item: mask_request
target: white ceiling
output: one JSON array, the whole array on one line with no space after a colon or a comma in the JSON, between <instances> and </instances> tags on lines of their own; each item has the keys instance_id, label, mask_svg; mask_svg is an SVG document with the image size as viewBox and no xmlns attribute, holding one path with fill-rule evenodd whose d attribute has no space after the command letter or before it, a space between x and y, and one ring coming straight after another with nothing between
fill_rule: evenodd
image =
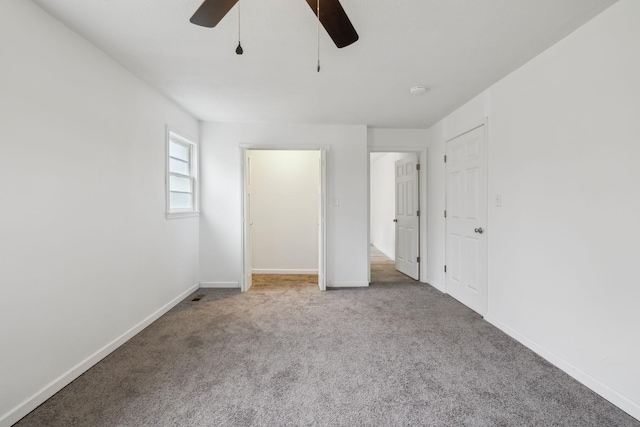
<instances>
[{"instance_id":1,"label":"white ceiling","mask_svg":"<svg viewBox=\"0 0 640 427\"><path fill-rule=\"evenodd\" d=\"M241 0L243 56L235 55L238 34L237 5L215 28L207 29L188 23L202 0L32 0L201 120L228 122L289 122L331 124L366 124L373 127L426 128L562 38L615 2L609 0L340 0L361 39L344 49L337 49L325 31L321 31L320 44L322 70L317 74L317 35L315 16L304 0ZM409 89L415 85L424 85L429 89L424 95L410 96Z\"/></svg>"}]
</instances>

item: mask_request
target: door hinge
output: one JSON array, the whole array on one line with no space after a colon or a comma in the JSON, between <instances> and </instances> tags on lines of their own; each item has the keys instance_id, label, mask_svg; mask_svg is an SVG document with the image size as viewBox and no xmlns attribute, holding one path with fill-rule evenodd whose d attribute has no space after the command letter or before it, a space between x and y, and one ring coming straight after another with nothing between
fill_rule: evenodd
<instances>
[{"instance_id":1,"label":"door hinge","mask_svg":"<svg viewBox=\"0 0 640 427\"><path fill-rule=\"evenodd\" d=\"M419 257L417 257L417 262L420 263L421 262L421 258Z\"/></svg>"},{"instance_id":2,"label":"door hinge","mask_svg":"<svg viewBox=\"0 0 640 427\"><path fill-rule=\"evenodd\" d=\"M444 265L444 270L445 274L447 271L447 267L448 266Z\"/></svg>"},{"instance_id":3,"label":"door hinge","mask_svg":"<svg viewBox=\"0 0 640 427\"><path fill-rule=\"evenodd\" d=\"M419 218L420 214L420 210L417 211L417 215Z\"/></svg>"},{"instance_id":4,"label":"door hinge","mask_svg":"<svg viewBox=\"0 0 640 427\"><path fill-rule=\"evenodd\" d=\"M445 164L447 161L447 157L448 156L444 155L444 160Z\"/></svg>"},{"instance_id":5,"label":"door hinge","mask_svg":"<svg viewBox=\"0 0 640 427\"><path fill-rule=\"evenodd\" d=\"M421 165L420 164L416 164L416 170L419 170L417 171L421 170Z\"/></svg>"},{"instance_id":6,"label":"door hinge","mask_svg":"<svg viewBox=\"0 0 640 427\"><path fill-rule=\"evenodd\" d=\"M444 214L445 219L447 216L447 212L445 209Z\"/></svg>"}]
</instances>

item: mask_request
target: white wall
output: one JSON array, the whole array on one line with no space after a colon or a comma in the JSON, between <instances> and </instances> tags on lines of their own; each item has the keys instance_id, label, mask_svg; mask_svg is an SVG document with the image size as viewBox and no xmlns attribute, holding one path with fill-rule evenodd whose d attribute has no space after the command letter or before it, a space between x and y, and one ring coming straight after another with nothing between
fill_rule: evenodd
<instances>
[{"instance_id":1,"label":"white wall","mask_svg":"<svg viewBox=\"0 0 640 427\"><path fill-rule=\"evenodd\" d=\"M429 129L428 145L427 182L427 266L428 274L426 281L440 291L445 292L445 277L444 273L445 259L445 220L444 216L446 184L445 180L444 145L444 120Z\"/></svg>"},{"instance_id":2,"label":"white wall","mask_svg":"<svg viewBox=\"0 0 640 427\"><path fill-rule=\"evenodd\" d=\"M250 150L248 155L250 159L252 246L252 269L254 274L318 274L318 229L319 225L320 151L262 150Z\"/></svg>"},{"instance_id":3,"label":"white wall","mask_svg":"<svg viewBox=\"0 0 640 427\"><path fill-rule=\"evenodd\" d=\"M399 129L377 128L369 128L367 134L367 143L369 152L414 152L419 154L419 160L421 165L428 165L428 158L431 159L431 154L427 151L429 131L424 129ZM421 214L420 223L420 255L424 260L428 255L427 241L429 240L427 222L428 215ZM420 173L420 209L421 213L427 212L427 176L428 172L423 169ZM428 282L429 272L429 267L428 263L422 263L420 269L420 282Z\"/></svg>"},{"instance_id":4,"label":"white wall","mask_svg":"<svg viewBox=\"0 0 640 427\"><path fill-rule=\"evenodd\" d=\"M165 124L170 124L198 138L198 121L178 108L77 35L25 0L4 0L0 2L0 126L0 181L2 185L2 210L0 214L0 425L8 426L67 384L160 312L198 284L198 218L167 221L164 216Z\"/></svg>"},{"instance_id":5,"label":"white wall","mask_svg":"<svg viewBox=\"0 0 640 427\"><path fill-rule=\"evenodd\" d=\"M259 147L285 146L294 149L304 146L329 146L327 157L328 204L327 209L327 277L329 286L367 286L367 236L367 135L365 126L323 126L315 125L263 123L247 124L203 123L201 127L201 184L202 210L200 226L200 275L203 286L238 286L241 279L241 162L239 145L244 144ZM332 204L337 198L339 206Z\"/></svg>"},{"instance_id":6,"label":"white wall","mask_svg":"<svg viewBox=\"0 0 640 427\"><path fill-rule=\"evenodd\" d=\"M395 259L395 224L393 220L395 217L395 162L407 154L405 153L381 153L382 157L372 157L370 164L370 243L394 261Z\"/></svg>"},{"instance_id":7,"label":"white wall","mask_svg":"<svg viewBox=\"0 0 640 427\"><path fill-rule=\"evenodd\" d=\"M443 152L444 140L467 123L481 120L488 115L489 206L487 231L489 244L488 311L487 319L635 417L640 419L640 342L638 338L640 289L636 269L640 254L640 214L638 120L640 116L640 1L622 0L571 35L504 79L430 130L430 154ZM444 209L444 166L434 155L430 168L430 204L434 213ZM443 219L429 222L431 239L429 260L435 272L444 259ZM496 207L493 201L496 194L502 195L502 207Z\"/></svg>"}]
</instances>

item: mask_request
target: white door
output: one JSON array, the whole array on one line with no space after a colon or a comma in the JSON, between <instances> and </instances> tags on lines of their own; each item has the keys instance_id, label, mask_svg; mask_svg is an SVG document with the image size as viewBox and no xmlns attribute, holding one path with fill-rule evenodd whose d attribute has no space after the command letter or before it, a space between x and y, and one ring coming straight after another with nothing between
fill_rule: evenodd
<instances>
[{"instance_id":1,"label":"white door","mask_svg":"<svg viewBox=\"0 0 640 427\"><path fill-rule=\"evenodd\" d=\"M246 149L245 154L244 181L245 188L244 195L245 199L244 204L243 233L244 233L244 249L243 253L244 257L243 262L243 269L244 273L242 291L248 291L252 285L252 228L253 224L251 218L251 162L250 151Z\"/></svg>"},{"instance_id":2,"label":"white door","mask_svg":"<svg viewBox=\"0 0 640 427\"><path fill-rule=\"evenodd\" d=\"M326 186L326 170L325 166L326 162L326 151L320 150L319 169L318 205L318 285L321 291L326 291L326 250L325 246L326 222L326 216L325 197L324 193Z\"/></svg>"},{"instance_id":3,"label":"white door","mask_svg":"<svg viewBox=\"0 0 640 427\"><path fill-rule=\"evenodd\" d=\"M396 266L397 270L416 280L419 279L419 189L418 158L417 154L410 154L395 162L395 216Z\"/></svg>"},{"instance_id":4,"label":"white door","mask_svg":"<svg viewBox=\"0 0 640 427\"><path fill-rule=\"evenodd\" d=\"M485 131L484 125L475 129L453 139L446 144L446 171L447 181L446 204L446 267L445 280L447 293L483 316L487 308L487 246L486 235L487 185Z\"/></svg>"}]
</instances>

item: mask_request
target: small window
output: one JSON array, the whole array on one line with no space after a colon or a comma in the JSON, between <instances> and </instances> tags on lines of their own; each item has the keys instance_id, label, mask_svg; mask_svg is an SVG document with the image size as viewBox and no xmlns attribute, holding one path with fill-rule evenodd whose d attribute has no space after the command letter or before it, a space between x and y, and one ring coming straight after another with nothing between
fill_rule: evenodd
<instances>
[{"instance_id":1,"label":"small window","mask_svg":"<svg viewBox=\"0 0 640 427\"><path fill-rule=\"evenodd\" d=\"M193 142L178 134L168 129L167 136L167 218L175 218L191 216L196 216L198 213L198 201L197 145Z\"/></svg>"}]
</instances>

